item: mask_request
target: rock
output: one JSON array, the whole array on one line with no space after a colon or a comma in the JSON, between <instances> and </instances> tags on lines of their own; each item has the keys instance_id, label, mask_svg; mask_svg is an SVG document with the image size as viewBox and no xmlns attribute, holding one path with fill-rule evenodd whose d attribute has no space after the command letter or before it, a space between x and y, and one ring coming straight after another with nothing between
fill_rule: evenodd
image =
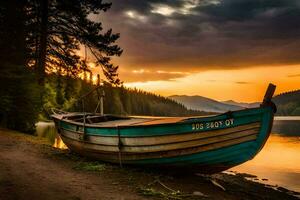
<instances>
[{"instance_id":1,"label":"rock","mask_svg":"<svg viewBox=\"0 0 300 200\"><path fill-rule=\"evenodd\" d=\"M214 185L220 188L224 191L226 191L226 189L215 180L211 180L211 181L213 184Z\"/></svg>"},{"instance_id":2,"label":"rock","mask_svg":"<svg viewBox=\"0 0 300 200\"><path fill-rule=\"evenodd\" d=\"M286 192L289 192L289 190L283 187L280 187L276 188L280 191L288 193Z\"/></svg>"},{"instance_id":3,"label":"rock","mask_svg":"<svg viewBox=\"0 0 300 200\"><path fill-rule=\"evenodd\" d=\"M208 195L206 195L199 191L194 191L193 194L195 196L208 197Z\"/></svg>"},{"instance_id":4,"label":"rock","mask_svg":"<svg viewBox=\"0 0 300 200\"><path fill-rule=\"evenodd\" d=\"M257 178L257 176L255 175L244 173L239 173L236 175L238 175L245 178Z\"/></svg>"}]
</instances>

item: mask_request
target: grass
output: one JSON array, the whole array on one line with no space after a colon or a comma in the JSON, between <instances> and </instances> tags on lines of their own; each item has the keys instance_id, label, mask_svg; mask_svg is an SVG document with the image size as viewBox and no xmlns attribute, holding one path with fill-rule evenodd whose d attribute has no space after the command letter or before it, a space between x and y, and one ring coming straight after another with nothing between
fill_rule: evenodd
<instances>
[{"instance_id":1,"label":"grass","mask_svg":"<svg viewBox=\"0 0 300 200\"><path fill-rule=\"evenodd\" d=\"M138 189L139 193L145 196L157 197L161 199L168 199L166 200L173 199L180 199L178 200L183 199L178 196L178 193L170 193L159 191L151 187L150 188L146 187L141 187L139 188Z\"/></svg>"},{"instance_id":2,"label":"grass","mask_svg":"<svg viewBox=\"0 0 300 200\"><path fill-rule=\"evenodd\" d=\"M144 196L152 197L156 197L160 199L169 200L181 200L186 199L193 200L200 199L200 198L195 196L192 194L183 194L183 193L179 191L169 192L160 191L151 187L139 187L138 190L138 192ZM203 199L202 197L201 199Z\"/></svg>"},{"instance_id":3,"label":"grass","mask_svg":"<svg viewBox=\"0 0 300 200\"><path fill-rule=\"evenodd\" d=\"M167 186L159 180L159 177L155 177L153 182L152 182L145 186L147 187L139 187L137 188L139 193L143 195L143 196L154 197L161 199L168 200L179 200L188 199L192 200L199 199L199 198L192 194L185 194L178 190L175 190ZM156 186L156 187L153 186L157 185Z\"/></svg>"},{"instance_id":4,"label":"grass","mask_svg":"<svg viewBox=\"0 0 300 200\"><path fill-rule=\"evenodd\" d=\"M51 145L51 144L48 139L39 137L37 137L34 135L27 134L12 130L3 128L0 128L0 134L15 138L15 139L19 139L23 141L29 142L34 144L47 145Z\"/></svg>"},{"instance_id":5,"label":"grass","mask_svg":"<svg viewBox=\"0 0 300 200\"><path fill-rule=\"evenodd\" d=\"M87 171L101 172L105 170L106 170L106 165L102 163L96 162L79 162L78 164L73 167L73 169Z\"/></svg>"}]
</instances>

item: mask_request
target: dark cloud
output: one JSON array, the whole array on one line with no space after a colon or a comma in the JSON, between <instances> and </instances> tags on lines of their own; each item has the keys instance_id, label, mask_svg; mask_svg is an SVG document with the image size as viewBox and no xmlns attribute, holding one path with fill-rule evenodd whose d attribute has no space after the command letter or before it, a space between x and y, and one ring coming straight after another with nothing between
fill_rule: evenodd
<instances>
[{"instance_id":1,"label":"dark cloud","mask_svg":"<svg viewBox=\"0 0 300 200\"><path fill-rule=\"evenodd\" d=\"M107 0L107 2L112 2L113 6L112 9L116 12L122 12L128 10L135 10L137 11L145 14L150 13L150 12L152 8L151 4L165 4L174 7L181 7L184 3L184 1L178 0L149 0L145 1L133 0Z\"/></svg>"},{"instance_id":2,"label":"dark cloud","mask_svg":"<svg viewBox=\"0 0 300 200\"><path fill-rule=\"evenodd\" d=\"M134 69L138 66L146 67L157 70L161 69L165 70L180 71L184 70L191 71L198 71L209 68L235 68L256 66L300 64L300 0L294 0L194 0L149 0L145 1L135 0L111 0L113 8L99 18L107 28L111 27L115 32L121 32L120 44L124 49L124 53L120 61L120 66L124 65L128 68Z\"/></svg>"}]
</instances>

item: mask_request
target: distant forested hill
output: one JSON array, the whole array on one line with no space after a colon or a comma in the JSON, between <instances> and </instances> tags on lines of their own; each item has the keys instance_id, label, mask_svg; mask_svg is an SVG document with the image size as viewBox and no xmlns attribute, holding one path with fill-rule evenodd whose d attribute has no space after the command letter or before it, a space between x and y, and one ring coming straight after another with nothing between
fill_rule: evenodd
<instances>
[{"instance_id":1,"label":"distant forested hill","mask_svg":"<svg viewBox=\"0 0 300 200\"><path fill-rule=\"evenodd\" d=\"M226 112L230 110L232 111L237 110L243 109L243 107L239 105L234 105L217 101L216 100L201 96L196 96L178 95L172 95L174 96L169 96L169 98L174 100L177 102L181 103L187 107L187 108L195 110L199 110L207 112L211 112L220 113Z\"/></svg>"},{"instance_id":2,"label":"distant forested hill","mask_svg":"<svg viewBox=\"0 0 300 200\"><path fill-rule=\"evenodd\" d=\"M278 110L277 115L300 115L300 90L295 90L297 91L293 91L284 93L278 95L273 98L273 101L276 105Z\"/></svg>"},{"instance_id":3,"label":"distant forested hill","mask_svg":"<svg viewBox=\"0 0 300 200\"><path fill-rule=\"evenodd\" d=\"M108 83L104 83L103 89L105 93L104 102L104 113L127 115L137 115L160 116L181 116L202 115L206 115L209 113L187 109L185 106L175 101L162 96L135 89L130 89L123 87L114 87ZM84 81L67 77L51 75L47 79L44 103L44 113L49 116L51 112L51 108L57 108L70 111L82 111L82 102L78 102L79 98L93 89L96 86ZM98 98L96 91L85 101L85 111L93 112L97 106Z\"/></svg>"}]
</instances>

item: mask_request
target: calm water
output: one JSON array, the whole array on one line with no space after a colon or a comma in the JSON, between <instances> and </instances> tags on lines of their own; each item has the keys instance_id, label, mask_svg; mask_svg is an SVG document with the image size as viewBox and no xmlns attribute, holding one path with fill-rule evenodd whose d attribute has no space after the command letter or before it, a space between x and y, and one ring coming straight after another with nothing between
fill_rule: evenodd
<instances>
[{"instance_id":1,"label":"calm water","mask_svg":"<svg viewBox=\"0 0 300 200\"><path fill-rule=\"evenodd\" d=\"M54 122L39 122L37 123L36 124L36 135L40 137L44 137L48 139L53 145L53 147L63 149L67 149L67 147L62 141L60 137L57 133Z\"/></svg>"},{"instance_id":2,"label":"calm water","mask_svg":"<svg viewBox=\"0 0 300 200\"><path fill-rule=\"evenodd\" d=\"M252 160L229 170L240 172L238 173L245 173L252 174L257 176L259 180L255 180L266 184L277 185L295 191L300 192L300 117L279 117L275 119L271 135L262 151ZM266 179L268 180L261 180Z\"/></svg>"},{"instance_id":3,"label":"calm water","mask_svg":"<svg viewBox=\"0 0 300 200\"><path fill-rule=\"evenodd\" d=\"M252 174L257 176L258 180L253 180L276 186L280 186L295 191L300 192L300 117L276 117L273 127L272 133L265 146L262 150L254 159L234 168L229 169L236 172ZM39 122L37 125L37 136L46 137L52 142L54 147L61 148L67 148L56 133L55 127L53 122ZM268 180L261 180L266 179Z\"/></svg>"}]
</instances>

